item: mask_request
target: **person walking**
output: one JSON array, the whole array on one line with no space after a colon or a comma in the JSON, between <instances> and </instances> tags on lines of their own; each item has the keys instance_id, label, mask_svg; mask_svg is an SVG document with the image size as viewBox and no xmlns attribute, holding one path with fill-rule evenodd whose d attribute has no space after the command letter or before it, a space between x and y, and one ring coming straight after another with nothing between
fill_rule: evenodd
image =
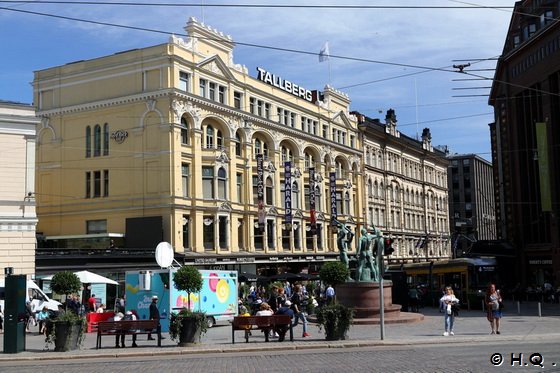
<instances>
[{"instance_id":1,"label":"person walking","mask_svg":"<svg viewBox=\"0 0 560 373\"><path fill-rule=\"evenodd\" d=\"M156 295L152 296L152 301L149 308L149 319L154 320L158 320L158 324L159 326L160 318L160 314L159 310L157 306L158 297L159 296ZM155 340L150 333L149 335L148 333L148 340ZM165 337L161 337L162 340Z\"/></svg>"},{"instance_id":2,"label":"person walking","mask_svg":"<svg viewBox=\"0 0 560 373\"><path fill-rule=\"evenodd\" d=\"M310 337L310 335L307 331L307 321L304 308L303 310L303 301L304 297L303 294L302 285L298 284L294 286L294 293L291 298L292 308L294 312L295 316L295 321L292 327L296 327L301 319L303 326L303 332L302 337Z\"/></svg>"},{"instance_id":3,"label":"person walking","mask_svg":"<svg viewBox=\"0 0 560 373\"><path fill-rule=\"evenodd\" d=\"M491 334L501 334L500 329L500 320L502 317L501 305L502 303L502 298L498 289L497 291L495 284L490 284L487 289L485 298L485 302L487 309L487 318L490 323L491 327Z\"/></svg>"},{"instance_id":4,"label":"person walking","mask_svg":"<svg viewBox=\"0 0 560 373\"><path fill-rule=\"evenodd\" d=\"M329 305L333 304L334 303L335 291L332 285L329 285L325 291L326 300L326 304Z\"/></svg>"},{"instance_id":5,"label":"person walking","mask_svg":"<svg viewBox=\"0 0 560 373\"><path fill-rule=\"evenodd\" d=\"M453 308L460 302L455 296L453 290L450 286L446 286L444 290L445 290L445 295L443 295L440 301L444 308L444 331L443 336L454 336L454 320L455 314Z\"/></svg>"}]
</instances>

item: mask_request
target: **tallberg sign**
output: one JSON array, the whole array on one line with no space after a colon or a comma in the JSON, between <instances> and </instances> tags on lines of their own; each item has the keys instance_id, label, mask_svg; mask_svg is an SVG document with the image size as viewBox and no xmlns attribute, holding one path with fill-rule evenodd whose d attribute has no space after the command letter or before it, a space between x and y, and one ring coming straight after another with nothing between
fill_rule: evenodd
<instances>
[{"instance_id":1,"label":"tallberg sign","mask_svg":"<svg viewBox=\"0 0 560 373\"><path fill-rule=\"evenodd\" d=\"M263 68L257 67L258 74L257 77L260 80L268 84L281 89L296 96L304 99L312 103L312 92L298 85L286 80L267 71Z\"/></svg>"}]
</instances>

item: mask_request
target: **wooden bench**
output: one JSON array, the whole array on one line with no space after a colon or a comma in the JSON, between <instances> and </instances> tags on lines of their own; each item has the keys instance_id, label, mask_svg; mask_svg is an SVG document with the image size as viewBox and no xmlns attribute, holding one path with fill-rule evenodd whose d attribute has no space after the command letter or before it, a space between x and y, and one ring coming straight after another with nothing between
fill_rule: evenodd
<instances>
[{"instance_id":1,"label":"wooden bench","mask_svg":"<svg viewBox=\"0 0 560 373\"><path fill-rule=\"evenodd\" d=\"M161 327L159 324L158 320L122 320L120 321L101 321L97 323L97 342L96 347L97 349L101 348L101 339L102 335L127 335L150 334L157 334L157 346L161 348Z\"/></svg>"},{"instance_id":2,"label":"wooden bench","mask_svg":"<svg viewBox=\"0 0 560 373\"><path fill-rule=\"evenodd\" d=\"M245 339L248 344L249 340L250 330L262 330L265 335L265 341L269 342L269 335L270 331L274 331L278 328L283 327L288 327L290 335L290 341L293 341L293 335L292 318L288 315L274 315L270 316L235 316L232 322L232 344L235 344L235 330L241 330L245 331Z\"/></svg>"}]
</instances>

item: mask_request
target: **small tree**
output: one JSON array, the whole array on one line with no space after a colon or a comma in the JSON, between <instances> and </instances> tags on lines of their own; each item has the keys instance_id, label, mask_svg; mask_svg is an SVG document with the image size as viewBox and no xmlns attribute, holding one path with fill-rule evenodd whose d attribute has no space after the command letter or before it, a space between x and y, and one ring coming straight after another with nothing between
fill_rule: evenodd
<instances>
[{"instance_id":1,"label":"small tree","mask_svg":"<svg viewBox=\"0 0 560 373\"><path fill-rule=\"evenodd\" d=\"M334 262L329 262L322 266L319 273L320 280L324 283L334 286L346 282L350 276L350 272L344 263L338 261Z\"/></svg>"},{"instance_id":2,"label":"small tree","mask_svg":"<svg viewBox=\"0 0 560 373\"><path fill-rule=\"evenodd\" d=\"M81 289L82 285L80 280L78 276L71 272L66 271L56 273L52 278L51 283L51 289L55 292L59 294L64 294L66 300L69 294L78 293ZM67 308L67 301L65 304Z\"/></svg>"},{"instance_id":3,"label":"small tree","mask_svg":"<svg viewBox=\"0 0 560 373\"><path fill-rule=\"evenodd\" d=\"M181 341L184 319L189 318L193 320L202 335L207 331L207 325L206 314L202 312L192 312L190 309L191 302L190 297L191 293L197 293L201 291L203 284L202 274L193 266L183 266L173 274L173 280L176 289L187 292L189 308L184 308L177 313L172 313L170 319L169 333L172 340L179 340L179 345L187 345ZM194 338L194 334L190 336Z\"/></svg>"},{"instance_id":4,"label":"small tree","mask_svg":"<svg viewBox=\"0 0 560 373\"><path fill-rule=\"evenodd\" d=\"M183 266L173 274L173 279L176 289L187 292L188 296L188 303L190 307L190 294L200 292L203 285L203 281L201 273L193 266Z\"/></svg>"},{"instance_id":5,"label":"small tree","mask_svg":"<svg viewBox=\"0 0 560 373\"><path fill-rule=\"evenodd\" d=\"M325 335L327 340L334 340L345 339L353 319L353 311L342 304L336 303L336 295L334 304L326 305L322 306L316 313L319 329L325 328ZM321 281L334 287L339 284L345 283L349 279L350 272L344 263L338 261L327 263L321 267L319 274Z\"/></svg>"}]
</instances>

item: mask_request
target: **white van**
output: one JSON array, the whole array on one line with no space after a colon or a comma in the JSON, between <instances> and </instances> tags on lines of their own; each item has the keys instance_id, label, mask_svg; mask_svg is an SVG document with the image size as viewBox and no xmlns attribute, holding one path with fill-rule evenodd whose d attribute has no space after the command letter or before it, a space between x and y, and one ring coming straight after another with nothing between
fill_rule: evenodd
<instances>
[{"instance_id":1,"label":"white van","mask_svg":"<svg viewBox=\"0 0 560 373\"><path fill-rule=\"evenodd\" d=\"M45 306L50 310L54 311L58 311L58 307L61 303L55 300L50 299L32 280L27 280L26 302L30 300L32 305L32 311L37 312L41 311ZM3 313L5 311L5 279L1 277L0 282L0 305Z\"/></svg>"}]
</instances>

